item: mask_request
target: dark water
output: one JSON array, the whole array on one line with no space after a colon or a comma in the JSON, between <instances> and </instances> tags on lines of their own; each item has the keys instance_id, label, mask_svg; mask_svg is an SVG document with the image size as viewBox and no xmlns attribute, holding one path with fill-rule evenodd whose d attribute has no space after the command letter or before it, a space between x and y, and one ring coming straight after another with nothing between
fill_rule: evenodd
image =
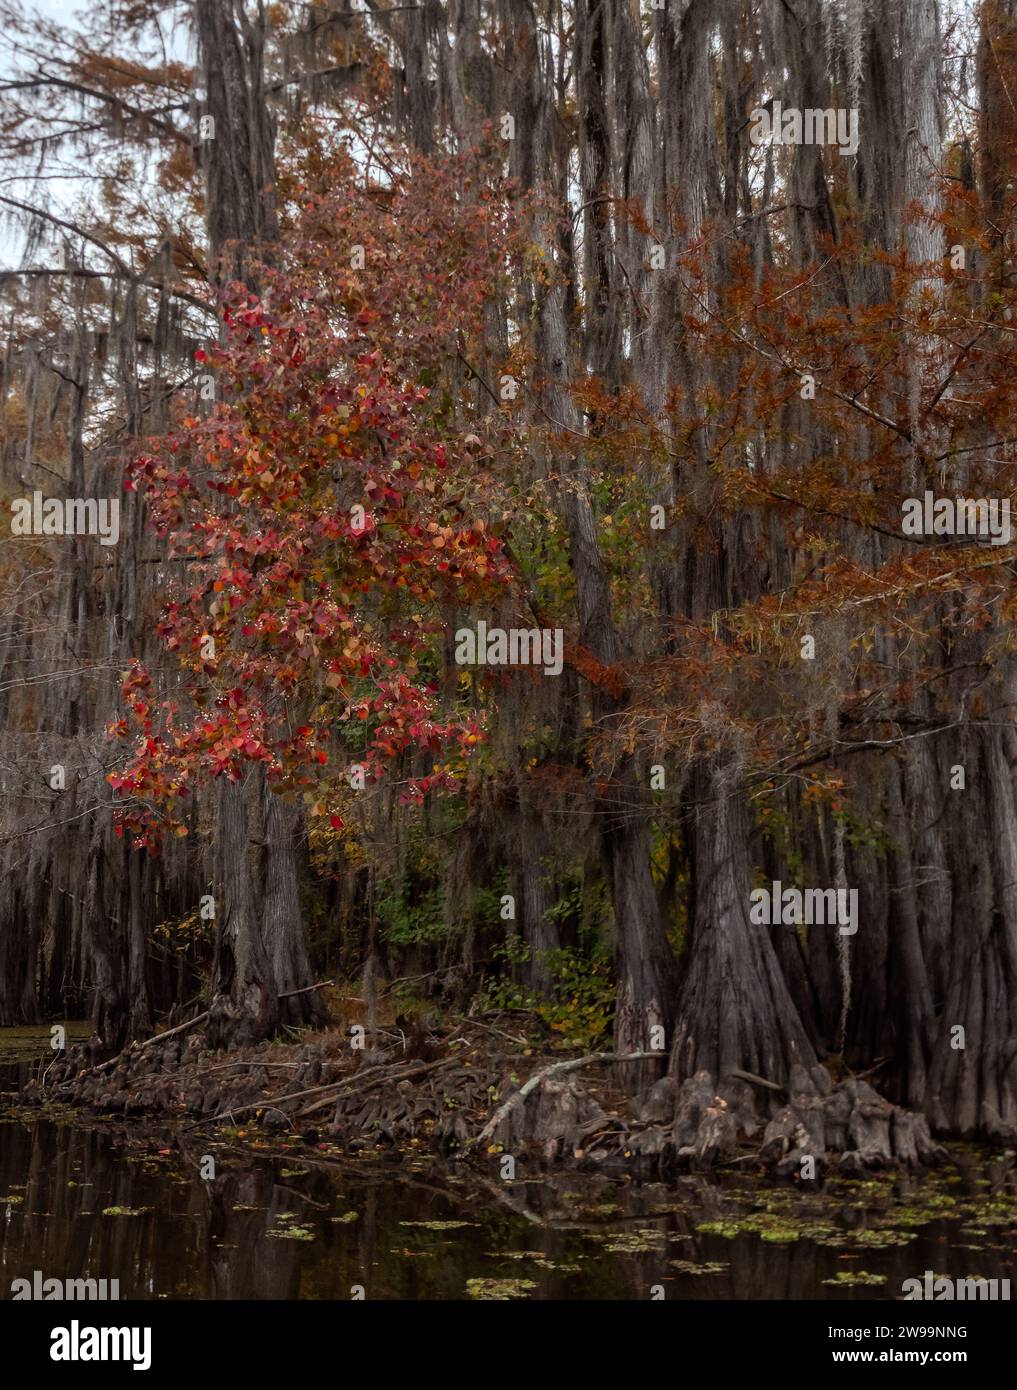
<instances>
[{"instance_id":1,"label":"dark water","mask_svg":"<svg viewBox=\"0 0 1017 1390\"><path fill-rule=\"evenodd\" d=\"M809 1196L753 1178L715 1180L693 1176L668 1186L576 1174L502 1182L493 1167L487 1176L407 1151L396 1159L355 1160L300 1144L286 1152L254 1153L242 1142L212 1143L206 1131L165 1131L159 1135L136 1125L45 1117L16 1108L0 1096L0 1297L7 1298L17 1277L118 1279L121 1298L349 1299L358 1285L369 1299L459 1299L484 1296L541 1299L649 1299L658 1284L668 1299L900 1298L902 1279L933 1273L1017 1279L1017 1182L1006 1158L963 1153L965 1169L854 1184L831 1183ZM214 1180L199 1176L205 1153L217 1160ZM9 1088L15 1071L7 1067L0 1091Z\"/></svg>"}]
</instances>

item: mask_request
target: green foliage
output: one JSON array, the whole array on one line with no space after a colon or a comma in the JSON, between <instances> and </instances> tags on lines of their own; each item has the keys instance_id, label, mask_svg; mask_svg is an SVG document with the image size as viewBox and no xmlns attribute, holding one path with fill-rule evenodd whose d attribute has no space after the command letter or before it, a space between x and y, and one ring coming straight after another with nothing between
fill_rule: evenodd
<instances>
[{"instance_id":1,"label":"green foliage","mask_svg":"<svg viewBox=\"0 0 1017 1390\"><path fill-rule=\"evenodd\" d=\"M547 963L554 982L555 1002L538 1006L538 1011L567 1046L592 1046L607 1033L613 1016L615 988L610 954L604 946L597 946L589 956L569 947L549 953Z\"/></svg>"},{"instance_id":2,"label":"green foliage","mask_svg":"<svg viewBox=\"0 0 1017 1390\"><path fill-rule=\"evenodd\" d=\"M548 1024L560 1047L592 1048L605 1036L612 1022L614 1000L614 984L610 952L599 943L588 952L575 948L563 948L547 953L546 964L552 980L551 997L543 998L513 981L507 975L488 985L482 993L482 1007L530 1009ZM529 963L532 949L516 934L494 949L493 957L510 968Z\"/></svg>"},{"instance_id":3,"label":"green foliage","mask_svg":"<svg viewBox=\"0 0 1017 1390\"><path fill-rule=\"evenodd\" d=\"M399 892L382 899L378 905L378 914L383 924L382 935L388 944L407 946L440 943L447 938L449 931L445 918L443 893L440 887L430 888L414 901L409 900L410 889L405 883Z\"/></svg>"},{"instance_id":4,"label":"green foliage","mask_svg":"<svg viewBox=\"0 0 1017 1390\"><path fill-rule=\"evenodd\" d=\"M437 945L447 941L462 924L450 921L447 914L444 890L439 884L423 890L415 888L412 880L402 882L399 891L383 898L378 905L378 913L383 924L382 935L387 944L398 946ZM473 895L466 925L480 926L496 919L500 908L500 893L493 889L479 889Z\"/></svg>"},{"instance_id":5,"label":"green foliage","mask_svg":"<svg viewBox=\"0 0 1017 1390\"><path fill-rule=\"evenodd\" d=\"M777 854L787 866L787 873L793 883L804 883L806 870L799 843L799 830L792 812L783 797L771 796L755 804L757 823L771 842Z\"/></svg>"},{"instance_id":6,"label":"green foliage","mask_svg":"<svg viewBox=\"0 0 1017 1390\"><path fill-rule=\"evenodd\" d=\"M852 849L869 849L880 855L884 855L892 848L892 841L884 823L878 817L872 816L864 819L853 811L850 806L846 805L834 812L834 819L844 825L845 840Z\"/></svg>"}]
</instances>

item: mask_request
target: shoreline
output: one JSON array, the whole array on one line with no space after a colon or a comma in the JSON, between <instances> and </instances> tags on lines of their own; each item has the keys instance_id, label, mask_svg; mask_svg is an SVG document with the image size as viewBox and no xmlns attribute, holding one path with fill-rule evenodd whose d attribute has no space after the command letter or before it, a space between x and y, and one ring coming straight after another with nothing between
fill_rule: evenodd
<instances>
[{"instance_id":1,"label":"shoreline","mask_svg":"<svg viewBox=\"0 0 1017 1390\"><path fill-rule=\"evenodd\" d=\"M926 1119L883 1098L864 1079L848 1076L836 1080L825 1067L794 1068L787 1088L740 1071L719 1081L702 1071L678 1084L660 1059L660 1075L640 1097L629 1096L615 1084L615 1066L636 1056L517 1046L519 1037L482 1020L460 1019L375 1029L372 1047L357 1048L339 1026L304 1035L297 1043L269 1042L225 1052L207 1048L199 1017L97 1063L91 1044L78 1042L29 1079L17 1094L18 1102L45 1110L64 1106L127 1120L166 1120L186 1133L220 1128L337 1146L347 1154L412 1148L448 1159L500 1166L509 1177L515 1162L656 1179L687 1171L754 1171L806 1187L828 1175L853 1176L893 1169L914 1170L958 1161L931 1133Z\"/></svg>"}]
</instances>

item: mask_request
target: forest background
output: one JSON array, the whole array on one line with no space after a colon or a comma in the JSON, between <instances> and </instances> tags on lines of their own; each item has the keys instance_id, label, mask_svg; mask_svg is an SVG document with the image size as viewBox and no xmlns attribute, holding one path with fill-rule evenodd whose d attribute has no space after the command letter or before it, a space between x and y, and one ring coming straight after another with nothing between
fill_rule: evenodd
<instances>
[{"instance_id":1,"label":"forest background","mask_svg":"<svg viewBox=\"0 0 1017 1390\"><path fill-rule=\"evenodd\" d=\"M657 10L624 0L453 0L361 8L232 0L108 0L59 20L2 2L1 205L18 264L0 274L4 332L0 482L5 508L24 496L120 499L120 541L106 548L93 536L0 535L0 1025L88 1014L104 1043L119 1046L196 1007L211 1007L210 1040L238 1044L325 1020L318 978L361 980L368 1006L396 980L408 1002L534 1009L559 1045L664 1051L623 1074L634 1090L658 1074L743 1069L781 1084L795 1062L848 1064L943 1130L1010 1135L1017 1120L1017 741L1013 725L1013 545L902 531L902 505L924 495L1011 498L1015 455L1014 244L1017 24L1014 0L939 6L932 0L669 0ZM457 666L455 632L478 624L563 633L563 670ZM858 930L750 921L750 892L769 883L858 890ZM859 147L752 140L753 110L856 111Z\"/></svg>"}]
</instances>

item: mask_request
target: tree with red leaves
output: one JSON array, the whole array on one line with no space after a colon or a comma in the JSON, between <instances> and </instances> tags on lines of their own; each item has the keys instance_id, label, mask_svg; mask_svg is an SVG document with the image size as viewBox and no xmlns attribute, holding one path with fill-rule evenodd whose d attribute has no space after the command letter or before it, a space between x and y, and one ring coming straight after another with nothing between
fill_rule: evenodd
<instances>
[{"instance_id":1,"label":"tree with red leaves","mask_svg":"<svg viewBox=\"0 0 1017 1390\"><path fill-rule=\"evenodd\" d=\"M240 784L249 765L261 764L273 789L341 830L352 798L394 777L406 802L455 783L451 772L433 766L444 749L471 750L482 734L471 714L442 708L435 656L445 613L498 595L513 575L496 523L488 523L493 488L481 458L507 443L470 410L466 393L454 399L463 347L476 335L506 252L507 206L488 195L475 160L446 167L419 164L411 181L365 191L351 162L332 175L328 189L306 195L275 265L259 269L259 294L235 282L223 297L223 340L196 353L201 381L215 381L216 404L209 413L184 415L175 431L150 443L131 468L127 486L144 491L176 575L158 631L183 670L178 689L166 696L149 670L135 664L123 681L127 712L113 727L118 737L139 736L130 759L108 779L125 802L119 828L153 851L166 831L187 834L192 793L207 778ZM226 867L216 935L230 934L228 983L234 1010L254 1015L259 1033L272 1026L270 954L236 940L238 915L228 886L239 866ZM431 259L437 235L443 247L440 264Z\"/></svg>"}]
</instances>

